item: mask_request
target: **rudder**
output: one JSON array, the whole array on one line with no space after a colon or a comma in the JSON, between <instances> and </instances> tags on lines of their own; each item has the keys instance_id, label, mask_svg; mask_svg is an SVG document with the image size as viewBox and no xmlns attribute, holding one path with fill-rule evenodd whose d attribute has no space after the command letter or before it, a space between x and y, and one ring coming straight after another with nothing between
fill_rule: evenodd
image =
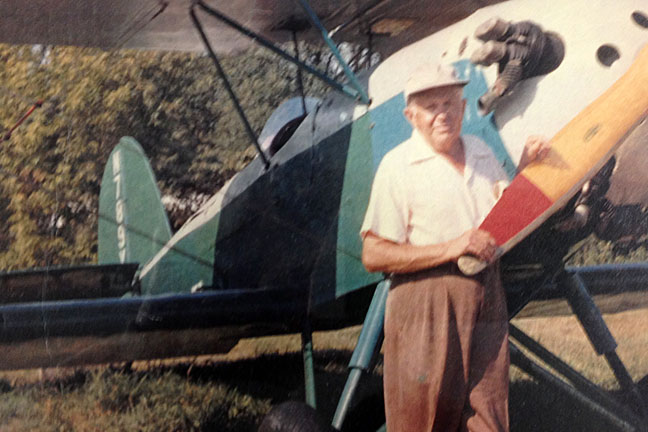
<instances>
[{"instance_id":1,"label":"rudder","mask_svg":"<svg viewBox=\"0 0 648 432\"><path fill-rule=\"evenodd\" d=\"M152 258L171 238L171 230L152 169L141 146L133 137L123 137L109 156L102 179L99 204L98 239L98 260L100 264L134 262L144 264Z\"/></svg>"}]
</instances>

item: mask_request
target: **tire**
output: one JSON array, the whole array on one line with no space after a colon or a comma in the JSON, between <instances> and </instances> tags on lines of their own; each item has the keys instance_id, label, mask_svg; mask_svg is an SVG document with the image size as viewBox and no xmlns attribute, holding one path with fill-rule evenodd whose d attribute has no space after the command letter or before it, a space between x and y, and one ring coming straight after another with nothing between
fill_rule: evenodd
<instances>
[{"instance_id":1,"label":"tire","mask_svg":"<svg viewBox=\"0 0 648 432\"><path fill-rule=\"evenodd\" d=\"M272 408L264 418L257 432L336 432L326 421L324 421L317 411L303 402L289 401L278 405Z\"/></svg>"}]
</instances>

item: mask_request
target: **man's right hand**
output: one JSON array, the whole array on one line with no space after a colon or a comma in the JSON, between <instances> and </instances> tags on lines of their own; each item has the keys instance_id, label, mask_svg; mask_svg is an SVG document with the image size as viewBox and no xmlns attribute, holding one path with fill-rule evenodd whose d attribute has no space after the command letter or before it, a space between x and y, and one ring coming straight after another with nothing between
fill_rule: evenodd
<instances>
[{"instance_id":1,"label":"man's right hand","mask_svg":"<svg viewBox=\"0 0 648 432\"><path fill-rule=\"evenodd\" d=\"M453 240L437 244L425 245L415 245L404 243L397 243L380 237L369 231L365 233L363 241L362 261L366 269L370 272L399 273L409 273L435 267L450 262L457 262L461 256L472 255L483 261L489 263L494 259L497 249L496 242L489 233L476 229L472 229Z\"/></svg>"},{"instance_id":2,"label":"man's right hand","mask_svg":"<svg viewBox=\"0 0 648 432\"><path fill-rule=\"evenodd\" d=\"M467 231L455 240L451 242L451 249L450 253L455 261L460 257L466 255L471 255L489 263L494 259L497 249L497 244L491 234L483 230L475 228Z\"/></svg>"}]
</instances>

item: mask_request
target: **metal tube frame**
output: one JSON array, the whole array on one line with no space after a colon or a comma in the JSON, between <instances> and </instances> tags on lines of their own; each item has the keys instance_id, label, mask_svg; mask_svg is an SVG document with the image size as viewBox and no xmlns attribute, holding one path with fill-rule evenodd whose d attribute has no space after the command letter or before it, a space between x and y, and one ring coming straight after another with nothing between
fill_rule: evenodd
<instances>
[{"instance_id":1,"label":"metal tube frame","mask_svg":"<svg viewBox=\"0 0 648 432\"><path fill-rule=\"evenodd\" d=\"M190 15L195 27L196 27L213 63L214 63L226 89L234 105L236 110L244 125L247 134L264 164L266 170L270 165L269 161L259 144L258 139L251 126L227 77L227 75L223 69L205 33L199 20L195 13L193 5L190 11Z\"/></svg>"},{"instance_id":2,"label":"metal tube frame","mask_svg":"<svg viewBox=\"0 0 648 432\"><path fill-rule=\"evenodd\" d=\"M575 390L581 394L586 395L586 399L580 398L579 400L589 406L593 403L607 412L619 413L624 417L630 419L635 423L639 423L639 418L634 415L635 414L619 403L566 363L552 353L539 343L534 340L513 324L509 324L509 333L511 338L519 345L527 350L535 356L540 359L574 386ZM555 377L555 374L545 371L544 373L550 374ZM523 364L519 366L528 373L526 369L522 368Z\"/></svg>"},{"instance_id":3,"label":"metal tube frame","mask_svg":"<svg viewBox=\"0 0 648 432\"><path fill-rule=\"evenodd\" d=\"M370 11L370 10L375 8L381 4L386 2L388 0L374 0L373 2L365 6L362 10L358 11L355 15L345 22L339 25L329 32L329 36L332 36L338 32L344 29L362 17ZM367 29L371 34L371 29Z\"/></svg>"},{"instance_id":4,"label":"metal tube frame","mask_svg":"<svg viewBox=\"0 0 648 432\"><path fill-rule=\"evenodd\" d=\"M635 405L639 402L639 407L635 406L636 414L618 402L541 345L512 324L509 324L510 335L513 340L510 344L512 362L531 376L557 389L575 401L606 418L620 430L638 432L647 430L644 425L646 417L642 399L623 364L613 350L612 355L606 352L606 357L618 380L621 375L620 383L623 389L630 389ZM386 296L389 290L388 282L383 282L377 286L375 294L364 322L363 328L349 365L349 375L344 389L340 397L332 423L333 427L339 430L343 424L363 373L368 372L368 366L378 351L382 343L383 329L382 320L384 316ZM538 360L529 357L523 353L517 345L522 347L553 369L555 373L541 366Z\"/></svg>"},{"instance_id":5,"label":"metal tube frame","mask_svg":"<svg viewBox=\"0 0 648 432\"><path fill-rule=\"evenodd\" d=\"M642 397L625 366L616 353L617 343L603 319L600 311L594 302L584 281L577 272L570 275L565 272L558 277L559 282L562 286L572 310L580 322L597 354L604 356L622 390L626 392L630 397L635 410L644 420L648 420L648 416L645 402Z\"/></svg>"},{"instance_id":6,"label":"metal tube frame","mask_svg":"<svg viewBox=\"0 0 648 432\"><path fill-rule=\"evenodd\" d=\"M323 39L339 62L343 69L345 74L356 91L357 91L361 101L366 104L370 104L370 99L355 75L347 63L342 57L336 45L333 41L310 5L307 0L295 0L299 2L306 13L313 26L319 30Z\"/></svg>"},{"instance_id":7,"label":"metal tube frame","mask_svg":"<svg viewBox=\"0 0 648 432\"><path fill-rule=\"evenodd\" d=\"M307 110L305 98L305 91L303 81L302 72L301 68L297 67L296 70L296 74L298 89L300 95L303 114L304 116L307 115ZM296 31L292 30L292 37L295 55L295 57L298 61L300 59L299 48L297 36Z\"/></svg>"},{"instance_id":8,"label":"metal tube frame","mask_svg":"<svg viewBox=\"0 0 648 432\"><path fill-rule=\"evenodd\" d=\"M361 333L348 366L349 370L349 375L342 393L339 400L332 422L332 426L336 429L340 430L349 411L353 398L358 387L362 376L369 371L382 345L384 324L384 317L387 297L391 281L388 279L379 283L377 286L363 324Z\"/></svg>"},{"instance_id":9,"label":"metal tube frame","mask_svg":"<svg viewBox=\"0 0 648 432\"><path fill-rule=\"evenodd\" d=\"M214 8L206 4L201 0L197 0L192 7L198 6L204 11L238 32L290 62L321 80L334 89L356 100L358 100L366 104L370 103L369 99L362 87L353 74L352 86L340 83L281 49L268 39L237 22ZM344 61L339 59L344 66L348 67Z\"/></svg>"},{"instance_id":10,"label":"metal tube frame","mask_svg":"<svg viewBox=\"0 0 648 432\"><path fill-rule=\"evenodd\" d=\"M307 317L301 334L302 352L302 356L304 368L305 400L308 405L316 409L316 390L314 370L313 351L312 332L310 323Z\"/></svg>"},{"instance_id":11,"label":"metal tube frame","mask_svg":"<svg viewBox=\"0 0 648 432\"><path fill-rule=\"evenodd\" d=\"M641 430L639 426L624 419L608 409L593 401L580 391L561 380L548 370L542 367L536 362L522 353L518 347L511 343L510 345L511 361L532 377L561 391L565 395L576 401L596 413L605 417L617 427L619 431L630 432L637 432Z\"/></svg>"}]
</instances>

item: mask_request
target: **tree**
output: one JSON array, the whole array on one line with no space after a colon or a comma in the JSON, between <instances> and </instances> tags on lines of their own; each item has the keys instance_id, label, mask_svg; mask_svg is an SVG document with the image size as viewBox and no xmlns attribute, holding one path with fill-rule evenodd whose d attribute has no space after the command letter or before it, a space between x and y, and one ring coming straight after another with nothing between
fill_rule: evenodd
<instances>
[{"instance_id":1,"label":"tree","mask_svg":"<svg viewBox=\"0 0 648 432\"><path fill-rule=\"evenodd\" d=\"M255 153L209 58L198 54L121 51L104 52L96 49L61 47L0 46L0 124L8 130L38 98L46 102L3 143L0 158L0 209L5 223L0 235L0 269L12 269L93 261L96 254L97 203L103 167L110 152L121 136L130 135L140 142L150 158L162 192L176 197L211 195L230 177L252 159ZM295 68L266 51L253 50L222 60L257 135L272 111L280 102L296 93ZM326 88L312 77L305 75L305 85L310 94L322 94Z\"/></svg>"}]
</instances>

